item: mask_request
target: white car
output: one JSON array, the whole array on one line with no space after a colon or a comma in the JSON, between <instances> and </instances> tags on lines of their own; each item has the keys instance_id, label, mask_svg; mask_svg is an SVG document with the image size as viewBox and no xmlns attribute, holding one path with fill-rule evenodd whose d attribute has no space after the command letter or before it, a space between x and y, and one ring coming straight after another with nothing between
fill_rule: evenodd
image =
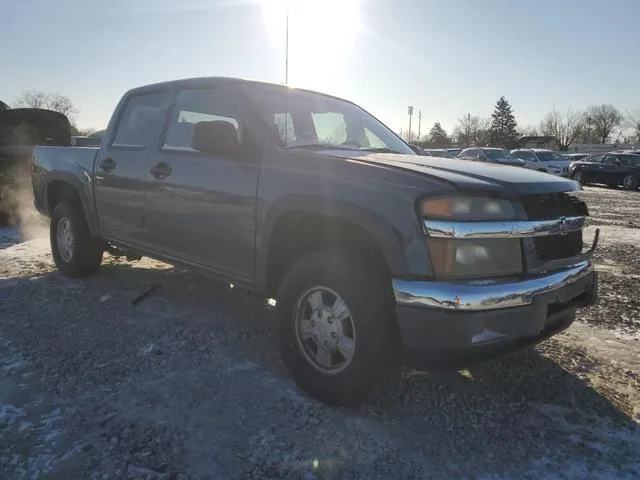
<instances>
[{"instance_id":1,"label":"white car","mask_svg":"<svg viewBox=\"0 0 640 480\"><path fill-rule=\"evenodd\" d=\"M542 149L534 148L532 149L518 149L510 151L514 156L521 159L525 162L527 168L550 173L561 176L567 177L571 160L567 157L559 153L549 149Z\"/></svg>"}]
</instances>

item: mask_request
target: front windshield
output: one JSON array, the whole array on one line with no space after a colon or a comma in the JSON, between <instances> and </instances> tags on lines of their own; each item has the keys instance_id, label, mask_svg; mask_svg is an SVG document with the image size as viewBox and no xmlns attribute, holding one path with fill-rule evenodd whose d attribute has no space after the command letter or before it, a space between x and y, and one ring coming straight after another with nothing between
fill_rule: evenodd
<instances>
[{"instance_id":1,"label":"front windshield","mask_svg":"<svg viewBox=\"0 0 640 480\"><path fill-rule=\"evenodd\" d=\"M498 160L503 159L512 160L516 158L511 154L511 152L507 150L496 150L489 149L485 150L485 152L490 159L493 160Z\"/></svg>"},{"instance_id":2,"label":"front windshield","mask_svg":"<svg viewBox=\"0 0 640 480\"><path fill-rule=\"evenodd\" d=\"M640 155L630 154L626 154L628 155L618 155L618 157L622 162L624 165L629 166L640 166Z\"/></svg>"},{"instance_id":3,"label":"front windshield","mask_svg":"<svg viewBox=\"0 0 640 480\"><path fill-rule=\"evenodd\" d=\"M536 153L539 160L540 161L544 162L559 161L565 161L570 160L566 157L562 155L555 152L549 151L542 151Z\"/></svg>"},{"instance_id":4,"label":"front windshield","mask_svg":"<svg viewBox=\"0 0 640 480\"><path fill-rule=\"evenodd\" d=\"M354 150L389 152L415 155L414 151L394 133L368 113L351 103L317 93L292 89L273 85L255 84L246 83L240 86L257 108L270 127L281 145L286 148L306 147L335 148Z\"/></svg>"}]
</instances>

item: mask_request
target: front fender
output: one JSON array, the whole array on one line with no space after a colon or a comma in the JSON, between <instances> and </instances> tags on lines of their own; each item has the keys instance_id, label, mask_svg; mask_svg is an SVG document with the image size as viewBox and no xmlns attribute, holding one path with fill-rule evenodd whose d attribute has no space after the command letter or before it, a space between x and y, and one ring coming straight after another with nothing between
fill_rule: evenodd
<instances>
[{"instance_id":1,"label":"front fender","mask_svg":"<svg viewBox=\"0 0 640 480\"><path fill-rule=\"evenodd\" d=\"M262 292L266 284L266 275L268 259L269 244L278 220L291 213L315 215L320 215L356 226L368 233L375 240L381 251L392 274L403 276L415 274L427 274L426 270L419 272L411 272L409 265L410 259L418 257L424 260L424 244L416 240L422 237L413 231L407 232L402 232L376 213L359 205L343 201L330 200L325 197L310 195L291 194L282 197L272 204L264 216L264 220L257 237L257 252L256 273L258 287ZM429 263L425 261L417 263L427 268Z\"/></svg>"}]
</instances>

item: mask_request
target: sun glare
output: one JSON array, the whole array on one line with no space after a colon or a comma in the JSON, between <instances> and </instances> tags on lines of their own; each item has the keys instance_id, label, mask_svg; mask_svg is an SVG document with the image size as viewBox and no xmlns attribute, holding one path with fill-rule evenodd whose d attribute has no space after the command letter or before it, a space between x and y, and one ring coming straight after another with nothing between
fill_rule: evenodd
<instances>
[{"instance_id":1,"label":"sun glare","mask_svg":"<svg viewBox=\"0 0 640 480\"><path fill-rule=\"evenodd\" d=\"M340 75L362 27L361 19L360 0L264 0L263 12L264 20L272 42L277 46L282 46L283 74L284 81L285 36L287 9L289 20L289 85L321 89L330 87L333 78Z\"/></svg>"}]
</instances>

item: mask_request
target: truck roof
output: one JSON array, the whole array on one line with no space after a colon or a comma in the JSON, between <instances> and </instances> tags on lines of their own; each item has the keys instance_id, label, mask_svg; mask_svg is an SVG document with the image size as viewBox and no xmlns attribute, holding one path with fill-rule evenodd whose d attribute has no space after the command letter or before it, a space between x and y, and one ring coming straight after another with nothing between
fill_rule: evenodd
<instances>
[{"instance_id":1,"label":"truck roof","mask_svg":"<svg viewBox=\"0 0 640 480\"><path fill-rule=\"evenodd\" d=\"M208 77L194 77L172 80L145 85L133 88L127 91L125 95L137 94L149 91L156 90L174 88L186 88L199 87L216 83L237 84L249 84L260 85L285 89L295 89L296 91L313 93L336 99L350 103L354 103L345 99L314 90L291 87L283 84L254 80L245 79L236 77L210 76Z\"/></svg>"}]
</instances>

